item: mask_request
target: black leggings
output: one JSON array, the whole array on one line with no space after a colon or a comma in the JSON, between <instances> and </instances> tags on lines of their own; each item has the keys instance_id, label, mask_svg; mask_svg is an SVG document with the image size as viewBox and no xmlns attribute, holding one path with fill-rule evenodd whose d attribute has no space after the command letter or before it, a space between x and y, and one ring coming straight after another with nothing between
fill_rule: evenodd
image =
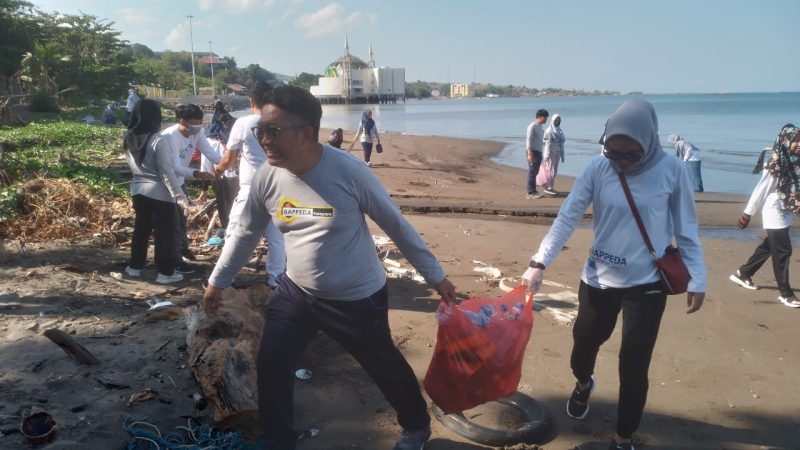
<instances>
[{"instance_id":1,"label":"black leggings","mask_svg":"<svg viewBox=\"0 0 800 450\"><path fill-rule=\"evenodd\" d=\"M762 266L768 258L772 258L773 271L776 279L781 296L786 297L792 296L793 292L789 280L789 264L792 253L792 245L789 231L789 227L782 229L766 229L767 236L755 250L746 263L739 268L740 275L744 277L752 277Z\"/></svg>"},{"instance_id":2,"label":"black leggings","mask_svg":"<svg viewBox=\"0 0 800 450\"><path fill-rule=\"evenodd\" d=\"M619 363L620 388L617 412L617 435L628 439L638 427L646 401L649 383L648 372L652 354L666 302L666 294L662 293L659 282L627 288L615 288L599 289L581 282L579 290L579 310L573 329L574 346L571 357L571 368L577 380L583 384L589 382L594 370L597 355L600 347L610 336L614 330L619 312L623 311L623 324Z\"/></svg>"},{"instance_id":3,"label":"black leggings","mask_svg":"<svg viewBox=\"0 0 800 450\"><path fill-rule=\"evenodd\" d=\"M430 419L415 373L393 342L388 322L388 293L386 285L369 297L352 301L328 300L310 295L295 284L284 274L279 277L277 290L272 292L266 313L266 320L259 351L257 372L260 420L266 439L293 449L290 443L298 437L293 425L293 371L298 360L317 332L321 330L337 342L356 359L374 381L396 411L399 424L406 430L419 430L429 425Z\"/></svg>"},{"instance_id":4,"label":"black leggings","mask_svg":"<svg viewBox=\"0 0 800 450\"><path fill-rule=\"evenodd\" d=\"M132 197L135 214L134 231L132 237L130 267L134 269L141 269L145 266L150 235L152 230L154 235L154 253L155 265L159 273L172 276L175 265L174 252L176 237L175 230L177 226L176 204L157 200L138 194Z\"/></svg>"},{"instance_id":5,"label":"black leggings","mask_svg":"<svg viewBox=\"0 0 800 450\"><path fill-rule=\"evenodd\" d=\"M368 163L370 162L373 147L373 143L363 142L361 142L362 147L364 155L364 161Z\"/></svg>"}]
</instances>

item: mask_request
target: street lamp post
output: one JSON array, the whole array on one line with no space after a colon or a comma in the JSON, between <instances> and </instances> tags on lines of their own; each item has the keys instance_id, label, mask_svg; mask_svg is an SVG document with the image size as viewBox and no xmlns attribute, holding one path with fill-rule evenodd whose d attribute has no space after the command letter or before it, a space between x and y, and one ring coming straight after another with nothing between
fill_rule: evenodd
<instances>
[{"instance_id":1,"label":"street lamp post","mask_svg":"<svg viewBox=\"0 0 800 450\"><path fill-rule=\"evenodd\" d=\"M214 59L212 47L212 41L208 41L209 43L210 54L209 55L211 67L211 71L212 91L212 95L215 96L216 94L215 90L214 75L214 69L213 67L214 63Z\"/></svg>"},{"instance_id":2,"label":"street lamp post","mask_svg":"<svg viewBox=\"0 0 800 450\"><path fill-rule=\"evenodd\" d=\"M197 95L196 77L195 70L194 58L193 47L192 22L193 15L187 15L189 22L190 34L191 56L192 73L193 79L193 89L194 95Z\"/></svg>"}]
</instances>

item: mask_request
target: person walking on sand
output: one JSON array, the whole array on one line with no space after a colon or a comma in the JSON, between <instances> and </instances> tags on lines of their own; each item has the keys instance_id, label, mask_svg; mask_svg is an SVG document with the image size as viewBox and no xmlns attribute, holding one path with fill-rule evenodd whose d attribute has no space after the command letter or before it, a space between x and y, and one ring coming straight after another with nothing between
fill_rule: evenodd
<instances>
[{"instance_id":1,"label":"person walking on sand","mask_svg":"<svg viewBox=\"0 0 800 450\"><path fill-rule=\"evenodd\" d=\"M536 199L540 198L544 195L536 191L536 181L542 160L542 156L544 132L542 125L546 122L549 115L548 111L544 109L539 109L536 113L535 120L528 125L526 132L526 140L527 160L529 169L527 180L527 199Z\"/></svg>"},{"instance_id":2,"label":"person walking on sand","mask_svg":"<svg viewBox=\"0 0 800 450\"><path fill-rule=\"evenodd\" d=\"M668 144L676 149L676 156L685 162L689 170L695 192L704 192L704 190L701 173L701 162L700 150L690 142L684 139L677 134L673 134L668 137Z\"/></svg>"},{"instance_id":3,"label":"person walking on sand","mask_svg":"<svg viewBox=\"0 0 800 450\"><path fill-rule=\"evenodd\" d=\"M564 152L564 146L565 138L560 126L561 122L561 118L558 114L554 114L547 129L545 130L543 140L544 147L543 156L543 162L537 177L537 183L543 187L543 193L547 195L556 195L559 193L554 190L554 183L558 170L559 162L564 162L565 157Z\"/></svg>"},{"instance_id":4,"label":"person walking on sand","mask_svg":"<svg viewBox=\"0 0 800 450\"><path fill-rule=\"evenodd\" d=\"M261 110L264 106L266 100L272 89L271 85L262 81L258 81L251 87L249 100L252 114L237 119L231 130L227 143L227 149L218 166L218 171L230 170L239 160L239 189L229 213L228 224L226 231L226 242L232 229L236 226L245 207L250 191L254 176L261 166L268 162L267 156L253 131L261 117ZM274 222L268 222L262 234L267 237L268 249L266 268L266 284L273 289L277 287L277 279L286 270L286 257L283 236L276 227Z\"/></svg>"},{"instance_id":5,"label":"person walking on sand","mask_svg":"<svg viewBox=\"0 0 800 450\"><path fill-rule=\"evenodd\" d=\"M367 110L363 112L361 121L356 134L351 143L348 149L348 153L352 151L355 141L360 138L361 143L364 155L364 160L367 165L371 167L372 165L371 158L373 146L373 143L380 145L380 139L375 122L372 117L373 114L371 110Z\"/></svg>"},{"instance_id":6,"label":"person walking on sand","mask_svg":"<svg viewBox=\"0 0 800 450\"><path fill-rule=\"evenodd\" d=\"M566 405L566 414L575 419L585 419L589 410L588 399L597 386L593 373L599 348L611 335L622 310L622 340L619 355L619 392L616 432L609 449L633 450L632 435L638 428L647 397L649 367L667 297L661 286L659 274L638 228L622 186L622 179L626 181L650 239L656 249L665 249L675 237L681 255L690 275L687 297L687 314L700 310L705 297L706 273L701 245L698 236L694 198L689 177L682 162L662 151L659 141L657 117L651 104L641 99L631 99L622 104L607 121L602 157L593 158L578 178L558 213L557 217L523 275L523 283L538 293L546 269L557 256L579 223L588 206L592 204L594 240L581 276L578 312L573 329L573 346L570 364L577 383Z\"/></svg>"},{"instance_id":7,"label":"person walking on sand","mask_svg":"<svg viewBox=\"0 0 800 450\"><path fill-rule=\"evenodd\" d=\"M154 255L155 265L158 272L156 282L166 284L181 281L184 277L174 271L176 264L175 255L177 219L177 204L188 205L188 200L181 188L174 171L174 153L168 141L159 135L162 119L160 105L152 100L144 99L134 105L124 141L125 156L132 173L131 192L135 215L134 230L132 236L130 262L125 271L128 276L140 277L146 261L149 239L152 230L154 237Z\"/></svg>"},{"instance_id":8,"label":"person walking on sand","mask_svg":"<svg viewBox=\"0 0 800 450\"><path fill-rule=\"evenodd\" d=\"M338 342L361 364L397 412L397 419L403 430L394 450L420 450L431 435L430 418L414 372L393 342L388 320L388 296L386 275L378 257L365 218L365 213L389 235L412 264L448 303L455 301L455 288L420 236L404 218L375 175L351 155L319 142L319 128L322 111L319 101L305 89L283 85L274 90L267 101L255 132L269 159L255 175L248 200L238 226L234 228L213 271L203 298L204 310L213 317L222 301L222 292L249 257L268 222L275 222L286 238L287 268L266 308L266 322L258 355L257 375L260 418L267 449L295 449L298 436L293 420L293 368L314 336L320 329Z\"/></svg>"},{"instance_id":9,"label":"person walking on sand","mask_svg":"<svg viewBox=\"0 0 800 450\"><path fill-rule=\"evenodd\" d=\"M771 156L763 165L760 159L753 173L763 171L761 178L753 191L741 217L737 220L739 228L743 229L747 227L753 214L761 207L762 215L762 225L767 234L755 251L739 269L729 277L731 281L745 288L754 290L759 288L752 280L752 276L761 268L768 258L772 258L773 271L779 290L778 300L787 307L800 308L800 302L794 294L789 281L789 265L792 252L792 244L790 236L790 228L800 210L800 129L788 123L780 132L773 146Z\"/></svg>"}]
</instances>

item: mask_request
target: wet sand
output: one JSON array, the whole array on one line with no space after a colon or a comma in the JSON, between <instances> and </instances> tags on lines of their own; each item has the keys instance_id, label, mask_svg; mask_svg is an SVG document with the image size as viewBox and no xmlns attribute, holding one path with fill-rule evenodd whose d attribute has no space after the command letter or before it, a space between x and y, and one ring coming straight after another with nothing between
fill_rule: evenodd
<instances>
[{"instance_id":1,"label":"wet sand","mask_svg":"<svg viewBox=\"0 0 800 450\"><path fill-rule=\"evenodd\" d=\"M110 273L123 271L129 248L100 249L93 241L27 243L25 254L13 243L7 243L0 274L0 448L29 449L15 429L22 414L38 408L52 413L60 427L56 439L47 449L121 448L130 437L121 429L124 417L147 418L166 432L186 423L185 415L209 421L208 409L198 410L191 396L199 390L186 361L184 316L196 307L202 295L200 281L210 273L216 252L202 247L198 238L194 249L209 260L198 263L201 272L178 285L166 287L153 284L154 271L145 271L143 280L115 279ZM734 225L746 198L702 192L696 197L700 224L711 230L721 228L733 239L703 239L709 278L706 304L698 313L686 315L685 296L670 297L651 367L648 404L636 439L646 449L798 449L800 426L794 377L800 370L797 346L799 313L778 303L776 285L769 263L753 278L763 289L747 291L729 282L727 277L757 246L758 231L737 236ZM385 153L375 156L373 170L442 263L462 297L501 295L498 283L473 270L481 262L500 269L504 278L522 273L565 197L525 199L525 171L493 164L489 159L503 144L492 142L382 134ZM574 383L570 370L571 320L575 317L579 276L592 239L588 217L546 273L546 284L537 296L534 329L525 357L520 390L540 401L551 412L554 428L541 449L605 449L614 429L618 386L619 327L599 353L596 371L598 383L586 421L570 420L562 410ZM393 410L357 363L332 340L320 335L301 358L301 367L311 370L313 378L295 383L297 426L317 429L319 434L299 441L300 450L377 449L391 448L400 430ZM435 346L437 297L431 288L410 279L389 279L390 318L394 339L421 381ZM40 333L50 327L66 330L100 358L100 366L80 366ZM485 448L461 437L434 421L429 450ZM173 301L178 306L153 317L144 301L156 297ZM129 396L149 387L157 392L155 398L128 406ZM76 273L60 268L63 263L80 263L88 272ZM567 194L572 180L559 176L555 189ZM791 277L796 280L800 264L792 260ZM481 419L494 420L487 409ZM761 221L755 218L751 226L757 230ZM353 135L345 133L345 147ZM374 234L384 234L372 224Z\"/></svg>"}]
</instances>

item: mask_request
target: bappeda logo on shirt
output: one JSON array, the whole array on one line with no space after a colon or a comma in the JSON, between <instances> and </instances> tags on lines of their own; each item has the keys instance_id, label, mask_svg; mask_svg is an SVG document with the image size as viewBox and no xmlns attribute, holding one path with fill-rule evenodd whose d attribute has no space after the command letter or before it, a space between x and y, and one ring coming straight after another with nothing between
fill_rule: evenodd
<instances>
[{"instance_id":1,"label":"bappeda logo on shirt","mask_svg":"<svg viewBox=\"0 0 800 450\"><path fill-rule=\"evenodd\" d=\"M333 218L335 210L332 206L303 206L298 202L292 199L286 198L279 198L278 214L277 215L279 219L285 222L290 223L302 217Z\"/></svg>"}]
</instances>

